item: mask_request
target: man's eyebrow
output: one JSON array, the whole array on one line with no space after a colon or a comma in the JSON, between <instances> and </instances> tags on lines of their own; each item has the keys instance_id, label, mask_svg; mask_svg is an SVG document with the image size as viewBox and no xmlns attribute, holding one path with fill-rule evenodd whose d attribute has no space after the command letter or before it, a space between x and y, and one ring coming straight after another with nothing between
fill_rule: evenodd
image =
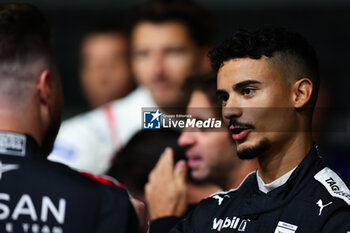
<instances>
[{"instance_id":1,"label":"man's eyebrow","mask_svg":"<svg viewBox=\"0 0 350 233\"><path fill-rule=\"evenodd\" d=\"M238 90L243 87L251 84L260 84L262 83L256 80L247 80L237 83L232 87L234 91Z\"/></svg>"},{"instance_id":2,"label":"man's eyebrow","mask_svg":"<svg viewBox=\"0 0 350 233\"><path fill-rule=\"evenodd\" d=\"M216 92L216 96L219 97L224 95L228 95L227 91L220 89L219 88Z\"/></svg>"}]
</instances>

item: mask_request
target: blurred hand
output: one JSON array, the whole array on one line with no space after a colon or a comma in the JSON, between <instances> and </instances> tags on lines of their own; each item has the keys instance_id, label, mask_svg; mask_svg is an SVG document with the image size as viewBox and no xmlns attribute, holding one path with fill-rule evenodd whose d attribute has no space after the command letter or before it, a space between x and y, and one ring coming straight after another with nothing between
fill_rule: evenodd
<instances>
[{"instance_id":1,"label":"blurred hand","mask_svg":"<svg viewBox=\"0 0 350 233\"><path fill-rule=\"evenodd\" d=\"M147 219L145 205L144 203L134 198L130 198L130 200L134 208L138 218L140 224L139 228L140 227L141 232L146 232L146 231L148 227L147 223Z\"/></svg>"},{"instance_id":2,"label":"blurred hand","mask_svg":"<svg viewBox=\"0 0 350 233\"><path fill-rule=\"evenodd\" d=\"M156 165L149 175L149 180L145 187L145 196L148 207L150 218L150 220L168 216L173 216L182 217L185 213L187 209L187 194L186 179L187 171L186 162L183 160L178 161L174 167L174 156L171 148L166 148Z\"/></svg>"}]
</instances>

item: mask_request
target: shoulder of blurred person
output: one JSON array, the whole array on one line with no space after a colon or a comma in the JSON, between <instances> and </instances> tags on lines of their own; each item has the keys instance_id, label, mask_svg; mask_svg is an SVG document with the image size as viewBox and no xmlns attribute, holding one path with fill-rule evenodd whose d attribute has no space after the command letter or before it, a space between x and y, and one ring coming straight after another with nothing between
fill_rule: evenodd
<instances>
[{"instance_id":1,"label":"shoulder of blurred person","mask_svg":"<svg viewBox=\"0 0 350 233\"><path fill-rule=\"evenodd\" d=\"M59 74L51 46L51 32L49 24L38 8L28 4L0 4L0 11L0 147L0 196L2 200L2 207L0 232L25 232L29 229L38 232L114 232L118 229L124 232L134 232L138 230L138 222L126 190L108 187L91 180L63 165L48 161L46 157L51 151L59 127L63 101Z\"/></svg>"},{"instance_id":2,"label":"shoulder of blurred person","mask_svg":"<svg viewBox=\"0 0 350 233\"><path fill-rule=\"evenodd\" d=\"M12 222L13 229L20 232L21 223L24 216L29 216L30 220L25 221L28 226L32 227L36 225L42 229L49 227L52 231L75 232L79 231L90 232L115 232L115 228L125 232L136 232L138 229L138 220L129 199L129 195L125 189L105 185L80 174L64 165L49 161L42 155L38 151L32 154L31 151L41 150L35 146L33 139L27 136L26 158L22 158L15 156L10 156L0 155L2 166L17 166L17 169L2 175L0 191L2 195L8 195L9 207L2 207L13 213L2 221ZM30 214L23 212L19 212L21 208L21 202L27 203ZM19 186L9 185L13 183L19 184ZM16 210L19 217L16 221ZM47 205L51 206L45 212ZM0 132L0 136L3 140L3 136ZM48 217L51 212L52 217Z\"/></svg>"},{"instance_id":3,"label":"shoulder of blurred person","mask_svg":"<svg viewBox=\"0 0 350 233\"><path fill-rule=\"evenodd\" d=\"M54 149L48 159L63 163L75 169L86 171L96 174L102 174L106 172L111 165L115 154L122 148L137 131L141 129L142 117L142 107L154 107L155 105L148 90L142 87L139 87L125 97L121 99L113 101L99 108L76 116L70 119L65 120L62 124L55 142Z\"/></svg>"}]
</instances>

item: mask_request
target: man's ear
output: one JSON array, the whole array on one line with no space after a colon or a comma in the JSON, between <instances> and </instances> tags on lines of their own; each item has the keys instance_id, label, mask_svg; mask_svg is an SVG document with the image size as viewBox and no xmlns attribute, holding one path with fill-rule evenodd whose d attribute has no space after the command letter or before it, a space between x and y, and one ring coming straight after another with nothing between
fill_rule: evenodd
<instances>
[{"instance_id":1,"label":"man's ear","mask_svg":"<svg viewBox=\"0 0 350 233\"><path fill-rule=\"evenodd\" d=\"M41 106L45 106L50 108L51 89L51 86L50 81L51 83L50 76L50 72L47 70L43 70L40 74L38 79L37 82L36 88Z\"/></svg>"},{"instance_id":2,"label":"man's ear","mask_svg":"<svg viewBox=\"0 0 350 233\"><path fill-rule=\"evenodd\" d=\"M292 91L294 107L297 108L301 108L305 106L310 100L312 94L313 88L313 84L311 80L307 78L302 78L293 84L293 91Z\"/></svg>"}]
</instances>

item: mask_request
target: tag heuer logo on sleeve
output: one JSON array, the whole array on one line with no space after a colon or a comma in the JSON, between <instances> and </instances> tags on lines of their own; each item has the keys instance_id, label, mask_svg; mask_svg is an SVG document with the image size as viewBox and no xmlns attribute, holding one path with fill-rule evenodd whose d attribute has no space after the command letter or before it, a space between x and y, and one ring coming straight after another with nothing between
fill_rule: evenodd
<instances>
[{"instance_id":1,"label":"tag heuer logo on sleeve","mask_svg":"<svg viewBox=\"0 0 350 233\"><path fill-rule=\"evenodd\" d=\"M274 233L295 233L298 227L295 225L281 221L279 221Z\"/></svg>"}]
</instances>

